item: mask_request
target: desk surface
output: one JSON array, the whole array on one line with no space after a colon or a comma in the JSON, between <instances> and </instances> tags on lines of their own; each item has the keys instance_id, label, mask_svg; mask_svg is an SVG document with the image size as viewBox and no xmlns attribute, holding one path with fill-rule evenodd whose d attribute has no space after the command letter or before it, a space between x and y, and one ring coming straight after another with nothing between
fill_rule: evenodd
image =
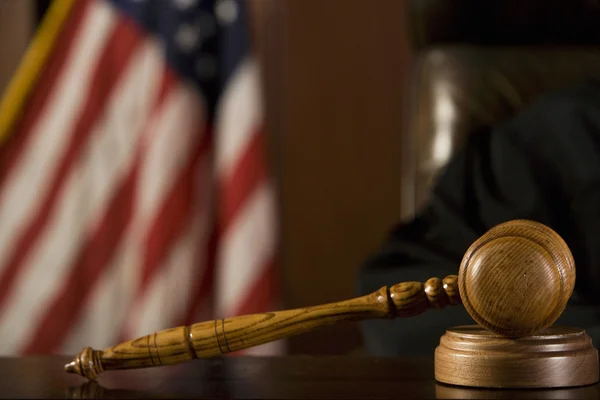
<instances>
[{"instance_id":1,"label":"desk surface","mask_svg":"<svg viewBox=\"0 0 600 400\"><path fill-rule=\"evenodd\" d=\"M600 398L600 385L571 389L528 391L505 391L458 388L436 384L433 378L433 362L428 359L384 359L353 357L306 357L256 358L234 357L194 361L176 366L124 371L105 372L96 383L64 372L63 365L71 360L67 357L0 358L0 398L176 398L290 399L373 399L396 398L546 398L551 399L580 398Z\"/></svg>"}]
</instances>

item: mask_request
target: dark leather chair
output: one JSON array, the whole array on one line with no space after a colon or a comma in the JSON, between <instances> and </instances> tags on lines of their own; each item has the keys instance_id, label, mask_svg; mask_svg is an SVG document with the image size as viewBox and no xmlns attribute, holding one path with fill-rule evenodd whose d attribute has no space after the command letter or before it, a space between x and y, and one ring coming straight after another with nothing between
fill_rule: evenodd
<instances>
[{"instance_id":1,"label":"dark leather chair","mask_svg":"<svg viewBox=\"0 0 600 400\"><path fill-rule=\"evenodd\" d=\"M468 135L513 115L544 93L600 73L600 0L485 0L407 0L410 33L415 59L408 83L409 92L405 109L407 122L403 134L403 156L401 214L404 219L410 218L425 202L436 176Z\"/></svg>"}]
</instances>

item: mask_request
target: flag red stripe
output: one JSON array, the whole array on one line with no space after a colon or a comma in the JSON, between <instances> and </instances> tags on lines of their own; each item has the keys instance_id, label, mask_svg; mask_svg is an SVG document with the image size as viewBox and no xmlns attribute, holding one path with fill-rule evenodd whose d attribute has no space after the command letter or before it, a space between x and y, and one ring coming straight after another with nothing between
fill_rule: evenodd
<instances>
[{"instance_id":1,"label":"flag red stripe","mask_svg":"<svg viewBox=\"0 0 600 400\"><path fill-rule=\"evenodd\" d=\"M262 130L256 130L235 166L230 178L222 182L218 206L220 217L220 225L213 231L207 248L206 269L197 288L193 290L193 296L189 304L185 324L194 323L194 313L198 308L201 302L206 300L212 290L216 265L216 254L223 235L229 229L231 224L244 203L265 178L266 174L264 151L265 142ZM260 304L265 298L260 294L254 302L249 303L248 308L252 308L256 304ZM253 309L257 312L262 309L258 308ZM269 296L267 291L265 296Z\"/></svg>"},{"instance_id":2,"label":"flag red stripe","mask_svg":"<svg viewBox=\"0 0 600 400\"><path fill-rule=\"evenodd\" d=\"M132 55L141 38L137 30L132 29L132 25L119 21L110 36L96 65L92 80L93 84L84 107L75 127L67 150L58 167L50 184L50 188L40 208L34 215L31 222L18 239L8 258L10 260L3 274L0 278L0 308L5 306L7 297L23 262L26 256L32 248L49 220L57 202L58 195L63 188L69 174L92 131L92 127L98 116L104 109L106 103L118 79Z\"/></svg>"},{"instance_id":3,"label":"flag red stripe","mask_svg":"<svg viewBox=\"0 0 600 400\"><path fill-rule=\"evenodd\" d=\"M233 316L240 315L246 315L259 313L263 313L270 310L274 306L273 301L277 295L278 282L276 282L277 276L273 259L265 263L263 267L260 271L260 275L251 288L247 293L246 297L239 303L239 307L234 311ZM242 356L246 354L247 349L238 351L227 354L230 356Z\"/></svg>"},{"instance_id":4,"label":"flag red stripe","mask_svg":"<svg viewBox=\"0 0 600 400\"><path fill-rule=\"evenodd\" d=\"M56 39L56 44L39 77L38 82L30 97L26 102L23 109L23 113L14 127L7 141L0 148L0 188L4 187L4 183L11 172L26 149L34 127L43 108L47 105L50 94L54 92L59 77L65 63L69 57L80 29L84 28L81 24L89 7L89 0L74 1L70 14L64 22L63 29Z\"/></svg>"},{"instance_id":5,"label":"flag red stripe","mask_svg":"<svg viewBox=\"0 0 600 400\"><path fill-rule=\"evenodd\" d=\"M243 205L266 176L265 155L264 145L265 146L264 135L262 131L257 129L252 134L250 141L243 150L241 155L235 165L231 176L221 180L221 186L219 192L219 223L221 232L226 234L236 215Z\"/></svg>"},{"instance_id":6,"label":"flag red stripe","mask_svg":"<svg viewBox=\"0 0 600 400\"><path fill-rule=\"evenodd\" d=\"M24 349L24 354L34 354L57 351L75 324L89 297L94 292L94 288L119 247L127 226L132 218L135 200L134 195L137 185L137 179L140 165L144 155L143 141L145 136L152 128L149 119L138 142L134 161L131 170L116 192L106 211L97 229L86 244L82 246L79 255L70 270L70 274L42 321L37 327L32 339ZM164 74L158 96L153 108L155 112L160 109L175 81L174 75L167 69Z\"/></svg>"}]
</instances>

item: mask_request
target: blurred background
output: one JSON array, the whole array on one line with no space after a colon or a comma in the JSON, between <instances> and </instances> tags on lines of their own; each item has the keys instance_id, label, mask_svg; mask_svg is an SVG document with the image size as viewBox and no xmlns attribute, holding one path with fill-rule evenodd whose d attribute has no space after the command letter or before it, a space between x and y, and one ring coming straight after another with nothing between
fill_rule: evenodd
<instances>
[{"instance_id":1,"label":"blurred background","mask_svg":"<svg viewBox=\"0 0 600 400\"><path fill-rule=\"evenodd\" d=\"M280 210L280 245L277 265L280 278L281 307L301 307L350 298L356 295L356 271L367 256L378 248L385 233L400 216L400 137L406 73L411 55L408 44L404 1L378 0L370 5L361 0L298 1L294 0L258 0L251 3L251 25L256 51L264 69L266 131L272 168L277 181ZM51 2L46 0L0 0L0 88L5 88L34 33L40 17ZM289 353L332 354L346 353L361 345L358 327L353 324L345 324L288 340Z\"/></svg>"},{"instance_id":2,"label":"blurred background","mask_svg":"<svg viewBox=\"0 0 600 400\"><path fill-rule=\"evenodd\" d=\"M276 187L278 238L276 265L279 308L297 308L355 297L357 272L367 257L378 249L387 232L403 218L409 218L424 199L437 170L442 167L465 134L513 114L539 94L599 71L600 57L594 46L600 37L597 27L598 6L594 1L557 2L491 2L486 7L480 1L389 0L258 0L249 2L250 36L261 68L268 163ZM50 2L43 0L0 0L0 89L5 89ZM293 354L347 354L361 351L362 339L356 324L342 324L290 339L285 352Z\"/></svg>"}]
</instances>

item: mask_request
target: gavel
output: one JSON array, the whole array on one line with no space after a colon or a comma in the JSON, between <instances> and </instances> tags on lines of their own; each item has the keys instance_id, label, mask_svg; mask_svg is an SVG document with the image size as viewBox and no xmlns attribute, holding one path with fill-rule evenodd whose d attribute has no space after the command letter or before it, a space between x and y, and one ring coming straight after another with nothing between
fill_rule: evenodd
<instances>
[{"instance_id":1,"label":"gavel","mask_svg":"<svg viewBox=\"0 0 600 400\"><path fill-rule=\"evenodd\" d=\"M65 367L66 371L94 380L104 371L173 365L195 359L222 355L303 333L344 321L354 321L375 318L413 317L430 309L441 309L450 305L462 305L477 324L490 333L509 339L528 337L552 325L563 312L574 289L575 279L575 263L568 246L558 234L548 226L530 220L514 220L497 225L485 233L468 248L460 264L458 275L449 275L442 279L434 277L424 282L403 282L389 287L385 286L370 294L349 300L304 308L233 317L171 328L125 342L103 350L95 350L87 346Z\"/></svg>"}]
</instances>

